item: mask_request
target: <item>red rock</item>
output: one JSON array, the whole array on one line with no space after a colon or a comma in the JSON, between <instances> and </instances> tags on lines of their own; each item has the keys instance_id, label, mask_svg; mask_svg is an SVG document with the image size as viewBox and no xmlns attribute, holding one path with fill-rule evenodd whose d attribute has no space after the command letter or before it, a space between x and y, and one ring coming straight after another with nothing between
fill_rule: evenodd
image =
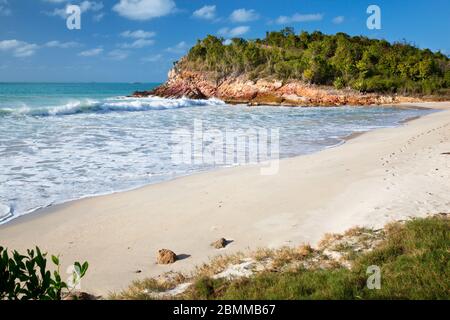
<instances>
[{"instance_id":1,"label":"red rock","mask_svg":"<svg viewBox=\"0 0 450 320\"><path fill-rule=\"evenodd\" d=\"M228 77L219 79L211 72L197 72L183 69L181 61L176 67L169 72L167 82L159 87L151 91L135 92L132 96L141 97L152 95L170 98L177 98L186 97L194 99L206 99L214 97L227 101L255 105L267 103L273 105L291 105L295 106L314 105L336 106L343 105L362 105L381 104L411 101L416 101L412 98L392 96L382 96L375 94L367 94L349 89L338 90L332 87L312 85L298 80L289 81L285 83L278 80L260 79L255 82L250 80L244 75L236 76L232 75ZM301 99L292 99L297 96Z\"/></svg>"}]
</instances>

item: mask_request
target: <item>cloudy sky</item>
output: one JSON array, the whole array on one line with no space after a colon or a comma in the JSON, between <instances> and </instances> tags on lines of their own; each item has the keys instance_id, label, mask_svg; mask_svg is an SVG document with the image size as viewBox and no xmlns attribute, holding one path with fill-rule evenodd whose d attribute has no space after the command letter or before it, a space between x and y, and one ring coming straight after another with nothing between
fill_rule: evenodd
<instances>
[{"instance_id":1,"label":"cloudy sky","mask_svg":"<svg viewBox=\"0 0 450 320\"><path fill-rule=\"evenodd\" d=\"M395 41L408 41L422 48L428 48L450 54L449 20L450 4L449 0L369 0L218 0L214 1L192 0L0 0L0 81L60 81L157 82L164 81L172 63L184 55L191 45L208 34L217 35L225 39L233 37L255 38L264 36L266 31L277 30L287 26L294 27L296 31L306 30L310 31L319 30L325 33L345 32L354 35L363 35ZM366 28L367 8L371 4L378 4L382 13L382 30L370 30ZM81 30L68 30L66 8L69 4L78 5L81 9Z\"/></svg>"}]
</instances>

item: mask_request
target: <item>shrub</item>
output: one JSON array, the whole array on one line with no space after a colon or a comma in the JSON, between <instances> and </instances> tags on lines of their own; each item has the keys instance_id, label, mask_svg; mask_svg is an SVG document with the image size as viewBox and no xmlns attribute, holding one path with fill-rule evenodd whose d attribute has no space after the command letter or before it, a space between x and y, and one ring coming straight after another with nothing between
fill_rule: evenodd
<instances>
[{"instance_id":1,"label":"shrub","mask_svg":"<svg viewBox=\"0 0 450 320\"><path fill-rule=\"evenodd\" d=\"M14 250L10 256L7 249L0 247L0 300L61 300L64 294L71 293L68 284L62 281L60 273L60 262L58 256L51 256L51 259L56 269L53 273L47 269L47 253L42 253L38 247L33 250L27 250L27 254L23 255ZM82 264L75 262L72 282L76 284L85 274L88 268L88 262Z\"/></svg>"},{"instance_id":2,"label":"shrub","mask_svg":"<svg viewBox=\"0 0 450 320\"><path fill-rule=\"evenodd\" d=\"M333 84L336 89L343 89L345 86L345 82L343 78L342 77L338 77L334 80Z\"/></svg>"}]
</instances>

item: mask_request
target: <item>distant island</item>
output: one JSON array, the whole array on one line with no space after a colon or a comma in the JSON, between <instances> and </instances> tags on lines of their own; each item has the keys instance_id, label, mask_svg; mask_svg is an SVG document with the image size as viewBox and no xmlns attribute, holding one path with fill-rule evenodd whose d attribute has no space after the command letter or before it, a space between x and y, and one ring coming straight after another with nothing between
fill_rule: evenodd
<instances>
[{"instance_id":1,"label":"distant island","mask_svg":"<svg viewBox=\"0 0 450 320\"><path fill-rule=\"evenodd\" d=\"M152 91L135 92L134 97L143 97L151 95L172 98L187 97L197 99L219 98L229 103L245 103L251 105L287 105L298 106L319 105L323 106L384 104L430 100L448 100L450 96L450 60L446 55L426 49L420 49L407 43L396 43L359 36L352 37L344 33L333 35L327 35L317 31L312 33L304 32L296 34L292 28L286 28L278 32L267 32L265 39L248 40L237 38L226 40L210 35L193 46L187 55L177 62L169 73L167 82Z\"/></svg>"}]
</instances>

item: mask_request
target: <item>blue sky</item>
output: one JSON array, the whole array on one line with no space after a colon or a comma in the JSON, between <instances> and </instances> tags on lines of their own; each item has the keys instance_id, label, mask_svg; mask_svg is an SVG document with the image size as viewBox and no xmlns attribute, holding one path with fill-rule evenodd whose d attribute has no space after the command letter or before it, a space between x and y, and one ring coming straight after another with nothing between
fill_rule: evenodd
<instances>
[{"instance_id":1,"label":"blue sky","mask_svg":"<svg viewBox=\"0 0 450 320\"><path fill-rule=\"evenodd\" d=\"M181 0L0 0L0 81L56 81L157 82L164 81L172 63L184 55L191 45L209 33L227 38L234 36L249 38L263 37L266 31L279 30L286 26L294 27L297 32L304 30L310 31L319 30L325 33L345 32L354 35L363 35L395 41L407 40L419 47L450 54L450 1L446 0L370 0L224 0L218 1ZM81 30L67 30L65 8L69 3L82 7ZM382 8L382 30L369 30L366 26L367 15L366 10L372 3Z\"/></svg>"}]
</instances>

